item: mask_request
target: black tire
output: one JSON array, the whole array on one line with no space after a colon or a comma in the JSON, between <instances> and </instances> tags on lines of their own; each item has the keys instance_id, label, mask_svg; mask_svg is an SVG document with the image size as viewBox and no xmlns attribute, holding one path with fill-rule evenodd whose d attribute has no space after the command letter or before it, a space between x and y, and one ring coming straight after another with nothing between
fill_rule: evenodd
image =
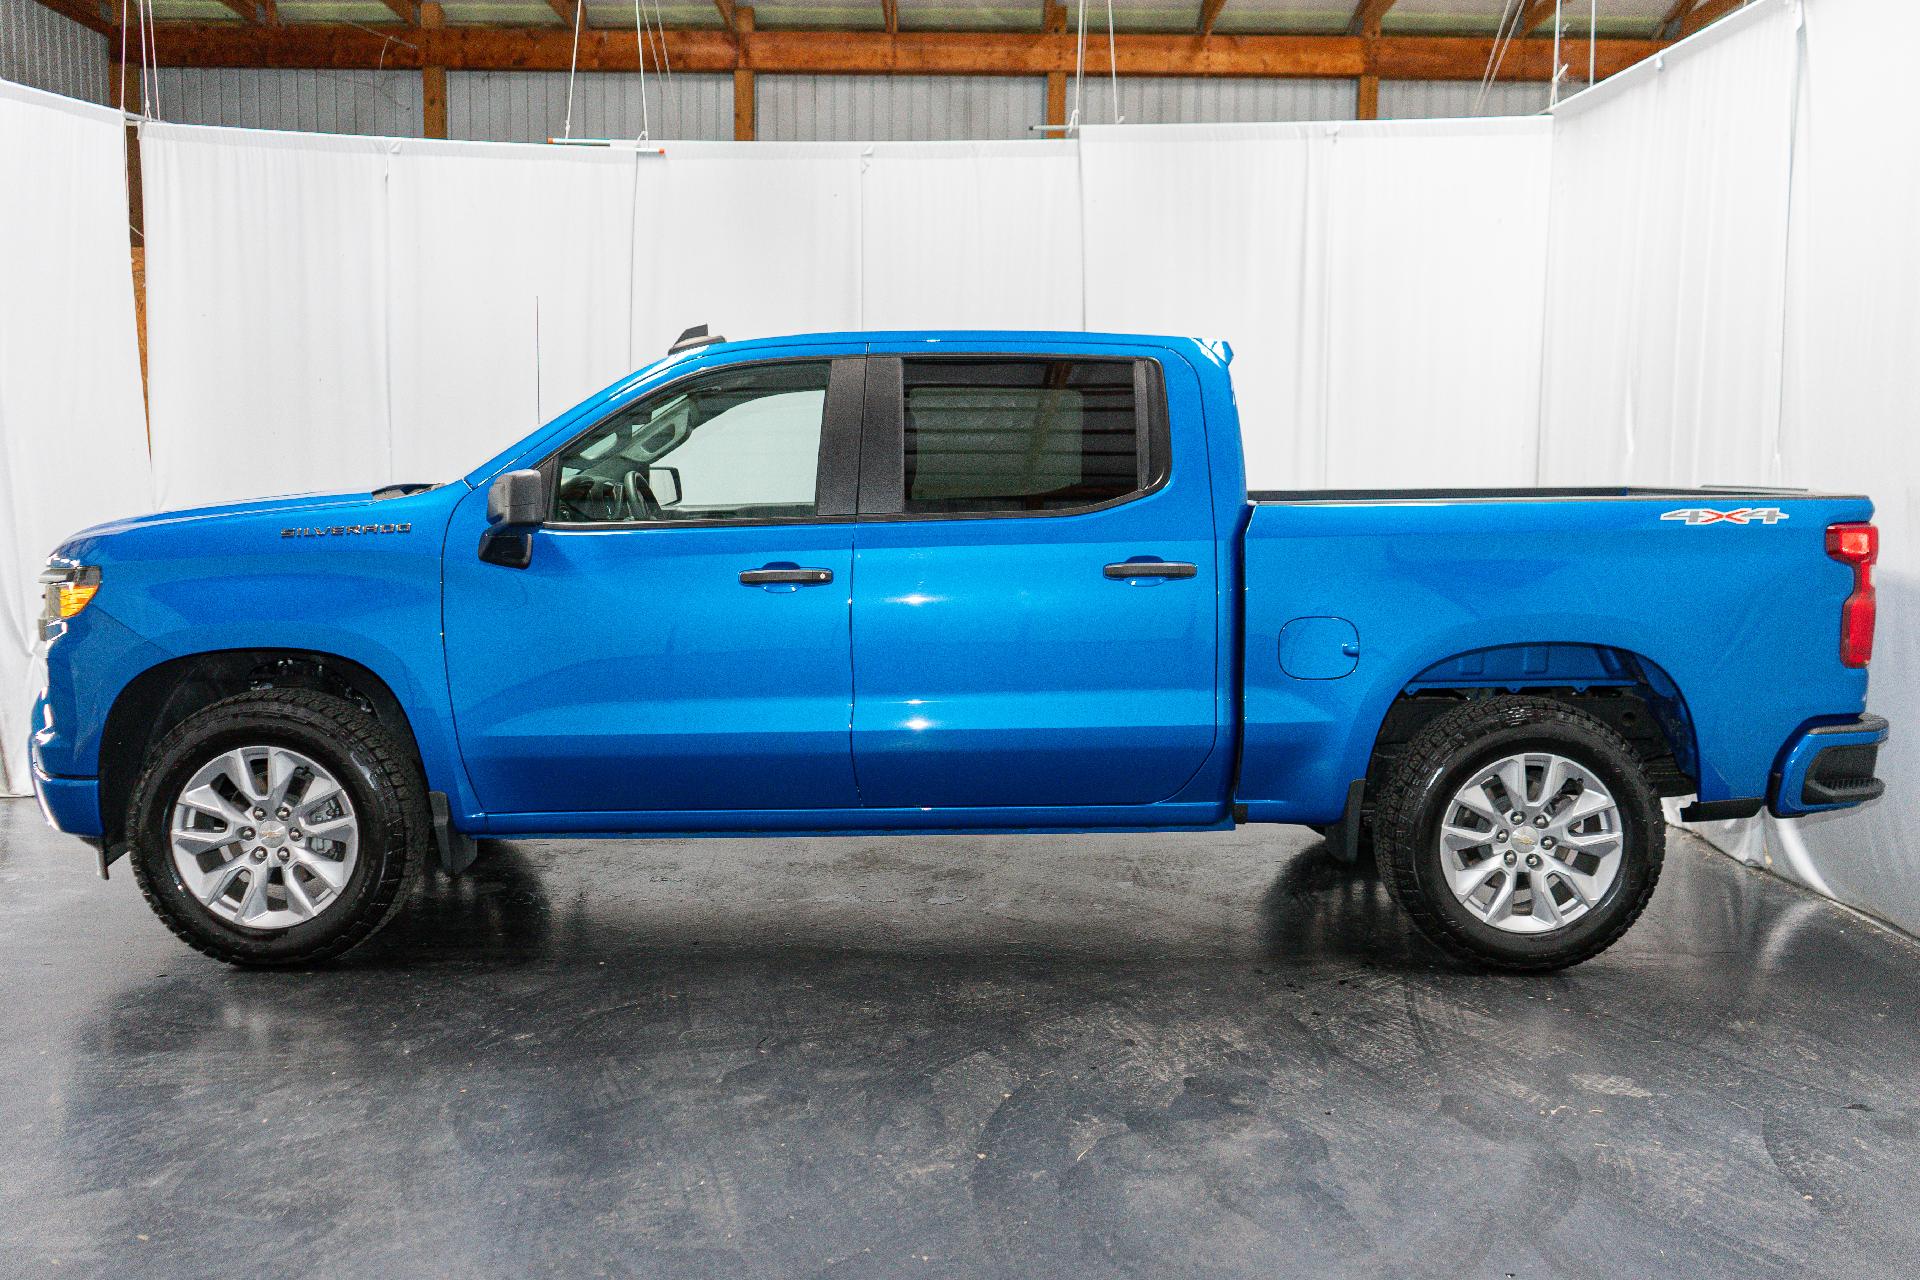
<instances>
[{"instance_id":1,"label":"black tire","mask_svg":"<svg viewBox=\"0 0 1920 1280\"><path fill-rule=\"evenodd\" d=\"M1665 824L1658 796L1633 748L1603 723L1565 704L1539 697L1502 696L1468 702L1432 720L1412 741L1390 775L1376 808L1377 853L1383 881L1423 934L1455 956L1480 965L1515 971L1546 971L1582 962L1612 945L1638 918L1654 892L1663 862ZM1590 771L1612 794L1620 814L1622 852L1620 872L1599 901L1571 923L1549 931L1524 935L1497 929L1472 913L1454 896L1442 869L1438 829L1449 801L1474 772L1499 758L1527 750L1551 750Z\"/></svg>"},{"instance_id":2,"label":"black tire","mask_svg":"<svg viewBox=\"0 0 1920 1280\"><path fill-rule=\"evenodd\" d=\"M262 689L226 698L194 714L167 735L166 746L151 757L132 790L127 821L131 866L143 895L167 926L189 945L222 961L247 966L288 966L330 959L365 941L386 924L409 896L431 843L425 782L412 755L368 713L341 698L301 689ZM217 916L187 890L173 862L168 835L175 800L196 769L235 746L264 744L296 749L330 771L346 791L361 818L357 862L338 898L309 921L271 932L242 928Z\"/></svg>"}]
</instances>

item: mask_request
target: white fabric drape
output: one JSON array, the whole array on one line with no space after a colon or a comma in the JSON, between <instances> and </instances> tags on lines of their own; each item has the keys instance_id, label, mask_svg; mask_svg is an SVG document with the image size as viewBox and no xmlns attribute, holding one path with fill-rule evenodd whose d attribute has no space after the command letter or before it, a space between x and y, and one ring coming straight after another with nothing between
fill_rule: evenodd
<instances>
[{"instance_id":1,"label":"white fabric drape","mask_svg":"<svg viewBox=\"0 0 1920 1280\"><path fill-rule=\"evenodd\" d=\"M390 259L384 207L390 141L146 123L141 134L147 273L149 400L155 479L160 506L169 508L300 491L368 488L390 480L388 289Z\"/></svg>"},{"instance_id":2,"label":"white fabric drape","mask_svg":"<svg viewBox=\"0 0 1920 1280\"><path fill-rule=\"evenodd\" d=\"M1526 484L1533 482L1551 123L1529 120L1087 128L1081 142L1085 207L1087 327L1098 330L1191 333L1230 341L1251 482L1257 487Z\"/></svg>"},{"instance_id":3,"label":"white fabric drape","mask_svg":"<svg viewBox=\"0 0 1920 1280\"><path fill-rule=\"evenodd\" d=\"M1920 932L1920 756L1904 728L1920 718L1920 493L1920 287L1920 131L1899 78L1861 72L1883 50L1920 36L1920 8L1857 0L1761 0L1691 40L1567 103L1556 114L1541 478L1548 483L1781 484L1870 494L1882 534L1880 617L1868 704L1896 726L1880 762L1890 797L1865 809L1831 817L1710 824L1703 833L1738 858L1759 862L1909 929Z\"/></svg>"},{"instance_id":4,"label":"white fabric drape","mask_svg":"<svg viewBox=\"0 0 1920 1280\"><path fill-rule=\"evenodd\" d=\"M1684 43L1572 99L1556 112L1541 477L1545 483L1778 483L1777 447L1796 15L1779 0L1766 0L1704 38Z\"/></svg>"},{"instance_id":5,"label":"white fabric drape","mask_svg":"<svg viewBox=\"0 0 1920 1280\"><path fill-rule=\"evenodd\" d=\"M632 208L638 165L657 163L628 149L535 147L408 140L390 154L385 211L388 243L406 248L392 255L391 284L384 303L390 317L391 479L432 481L458 474L633 367L629 307L634 246Z\"/></svg>"},{"instance_id":6,"label":"white fabric drape","mask_svg":"<svg viewBox=\"0 0 1920 1280\"><path fill-rule=\"evenodd\" d=\"M954 328L1079 329L1083 327L1081 204L1078 154L1072 142L876 144L862 160L861 325L869 329Z\"/></svg>"},{"instance_id":7,"label":"white fabric drape","mask_svg":"<svg viewBox=\"0 0 1920 1280\"><path fill-rule=\"evenodd\" d=\"M35 580L55 545L84 526L151 508L153 496L142 407L126 208L124 127L118 113L0 81L0 795L24 794L31 788L26 753L31 656L42 598Z\"/></svg>"},{"instance_id":8,"label":"white fabric drape","mask_svg":"<svg viewBox=\"0 0 1920 1280\"><path fill-rule=\"evenodd\" d=\"M1890 791L1886 799L1853 813L1780 825L1776 835L1787 865L1811 866L1832 894L1920 934L1920 639L1920 335L1920 125L1903 78L1863 71L1883 64L1888 49L1911 48L1920 40L1920 6L1872 0L1819 0L1806 6L1792 179L1782 454L1787 482L1872 495L1883 544L1877 579L1879 616L1868 703L1894 725L1879 765Z\"/></svg>"}]
</instances>

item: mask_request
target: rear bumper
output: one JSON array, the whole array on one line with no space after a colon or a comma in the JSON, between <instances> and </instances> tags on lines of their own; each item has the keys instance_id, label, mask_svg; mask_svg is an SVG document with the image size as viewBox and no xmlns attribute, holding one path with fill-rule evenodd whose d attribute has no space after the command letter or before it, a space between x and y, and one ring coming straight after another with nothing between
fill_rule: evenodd
<instances>
[{"instance_id":1,"label":"rear bumper","mask_svg":"<svg viewBox=\"0 0 1920 1280\"><path fill-rule=\"evenodd\" d=\"M1886 784L1875 776L1878 748L1886 741L1890 727L1884 717L1864 714L1853 721L1817 726L1800 732L1789 744L1774 782L1768 809L1777 817L1791 817L1852 807L1881 796Z\"/></svg>"}]
</instances>

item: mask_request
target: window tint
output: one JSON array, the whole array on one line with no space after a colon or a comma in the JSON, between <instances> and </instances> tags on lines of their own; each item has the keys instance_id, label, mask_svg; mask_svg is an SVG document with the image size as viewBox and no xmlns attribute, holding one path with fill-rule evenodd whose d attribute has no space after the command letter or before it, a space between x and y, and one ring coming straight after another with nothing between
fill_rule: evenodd
<instances>
[{"instance_id":1,"label":"window tint","mask_svg":"<svg viewBox=\"0 0 1920 1280\"><path fill-rule=\"evenodd\" d=\"M1136 401L1132 361L984 361L908 360L904 365L904 510L908 512L1004 512L1057 510L1091 505L1122 497L1146 486L1147 458Z\"/></svg>"},{"instance_id":2,"label":"window tint","mask_svg":"<svg viewBox=\"0 0 1920 1280\"><path fill-rule=\"evenodd\" d=\"M830 361L782 363L725 370L672 387L618 414L569 446L558 458L553 518L567 522L596 522L746 519L814 515L820 444Z\"/></svg>"}]
</instances>

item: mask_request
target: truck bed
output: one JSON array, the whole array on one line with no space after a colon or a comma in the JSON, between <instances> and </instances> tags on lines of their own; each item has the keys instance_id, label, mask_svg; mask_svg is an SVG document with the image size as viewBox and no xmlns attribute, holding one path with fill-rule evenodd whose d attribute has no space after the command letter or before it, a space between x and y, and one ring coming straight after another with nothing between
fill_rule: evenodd
<instances>
[{"instance_id":1,"label":"truck bed","mask_svg":"<svg viewBox=\"0 0 1920 1280\"><path fill-rule=\"evenodd\" d=\"M1804 489L1733 486L1708 486L1685 488L1616 486L1483 488L1258 490L1249 492L1249 501L1256 505L1283 504L1389 504L1413 502L1500 502L1589 501L1620 499L1780 499L1859 496L1816 493Z\"/></svg>"},{"instance_id":2,"label":"truck bed","mask_svg":"<svg viewBox=\"0 0 1920 1280\"><path fill-rule=\"evenodd\" d=\"M1852 571L1826 554L1827 526L1872 518L1867 499L1766 488L1609 488L1255 492L1247 512L1244 546L1243 750L1238 797L1255 819L1324 823L1337 817L1395 698L1434 683L1460 689L1463 672L1486 671L1489 688L1538 688L1570 669L1619 668L1645 672L1655 700L1671 701L1681 725L1676 753L1695 770L1702 802L1763 797L1784 741L1820 717L1865 710L1866 672L1838 662L1841 607L1853 585Z\"/></svg>"}]
</instances>

